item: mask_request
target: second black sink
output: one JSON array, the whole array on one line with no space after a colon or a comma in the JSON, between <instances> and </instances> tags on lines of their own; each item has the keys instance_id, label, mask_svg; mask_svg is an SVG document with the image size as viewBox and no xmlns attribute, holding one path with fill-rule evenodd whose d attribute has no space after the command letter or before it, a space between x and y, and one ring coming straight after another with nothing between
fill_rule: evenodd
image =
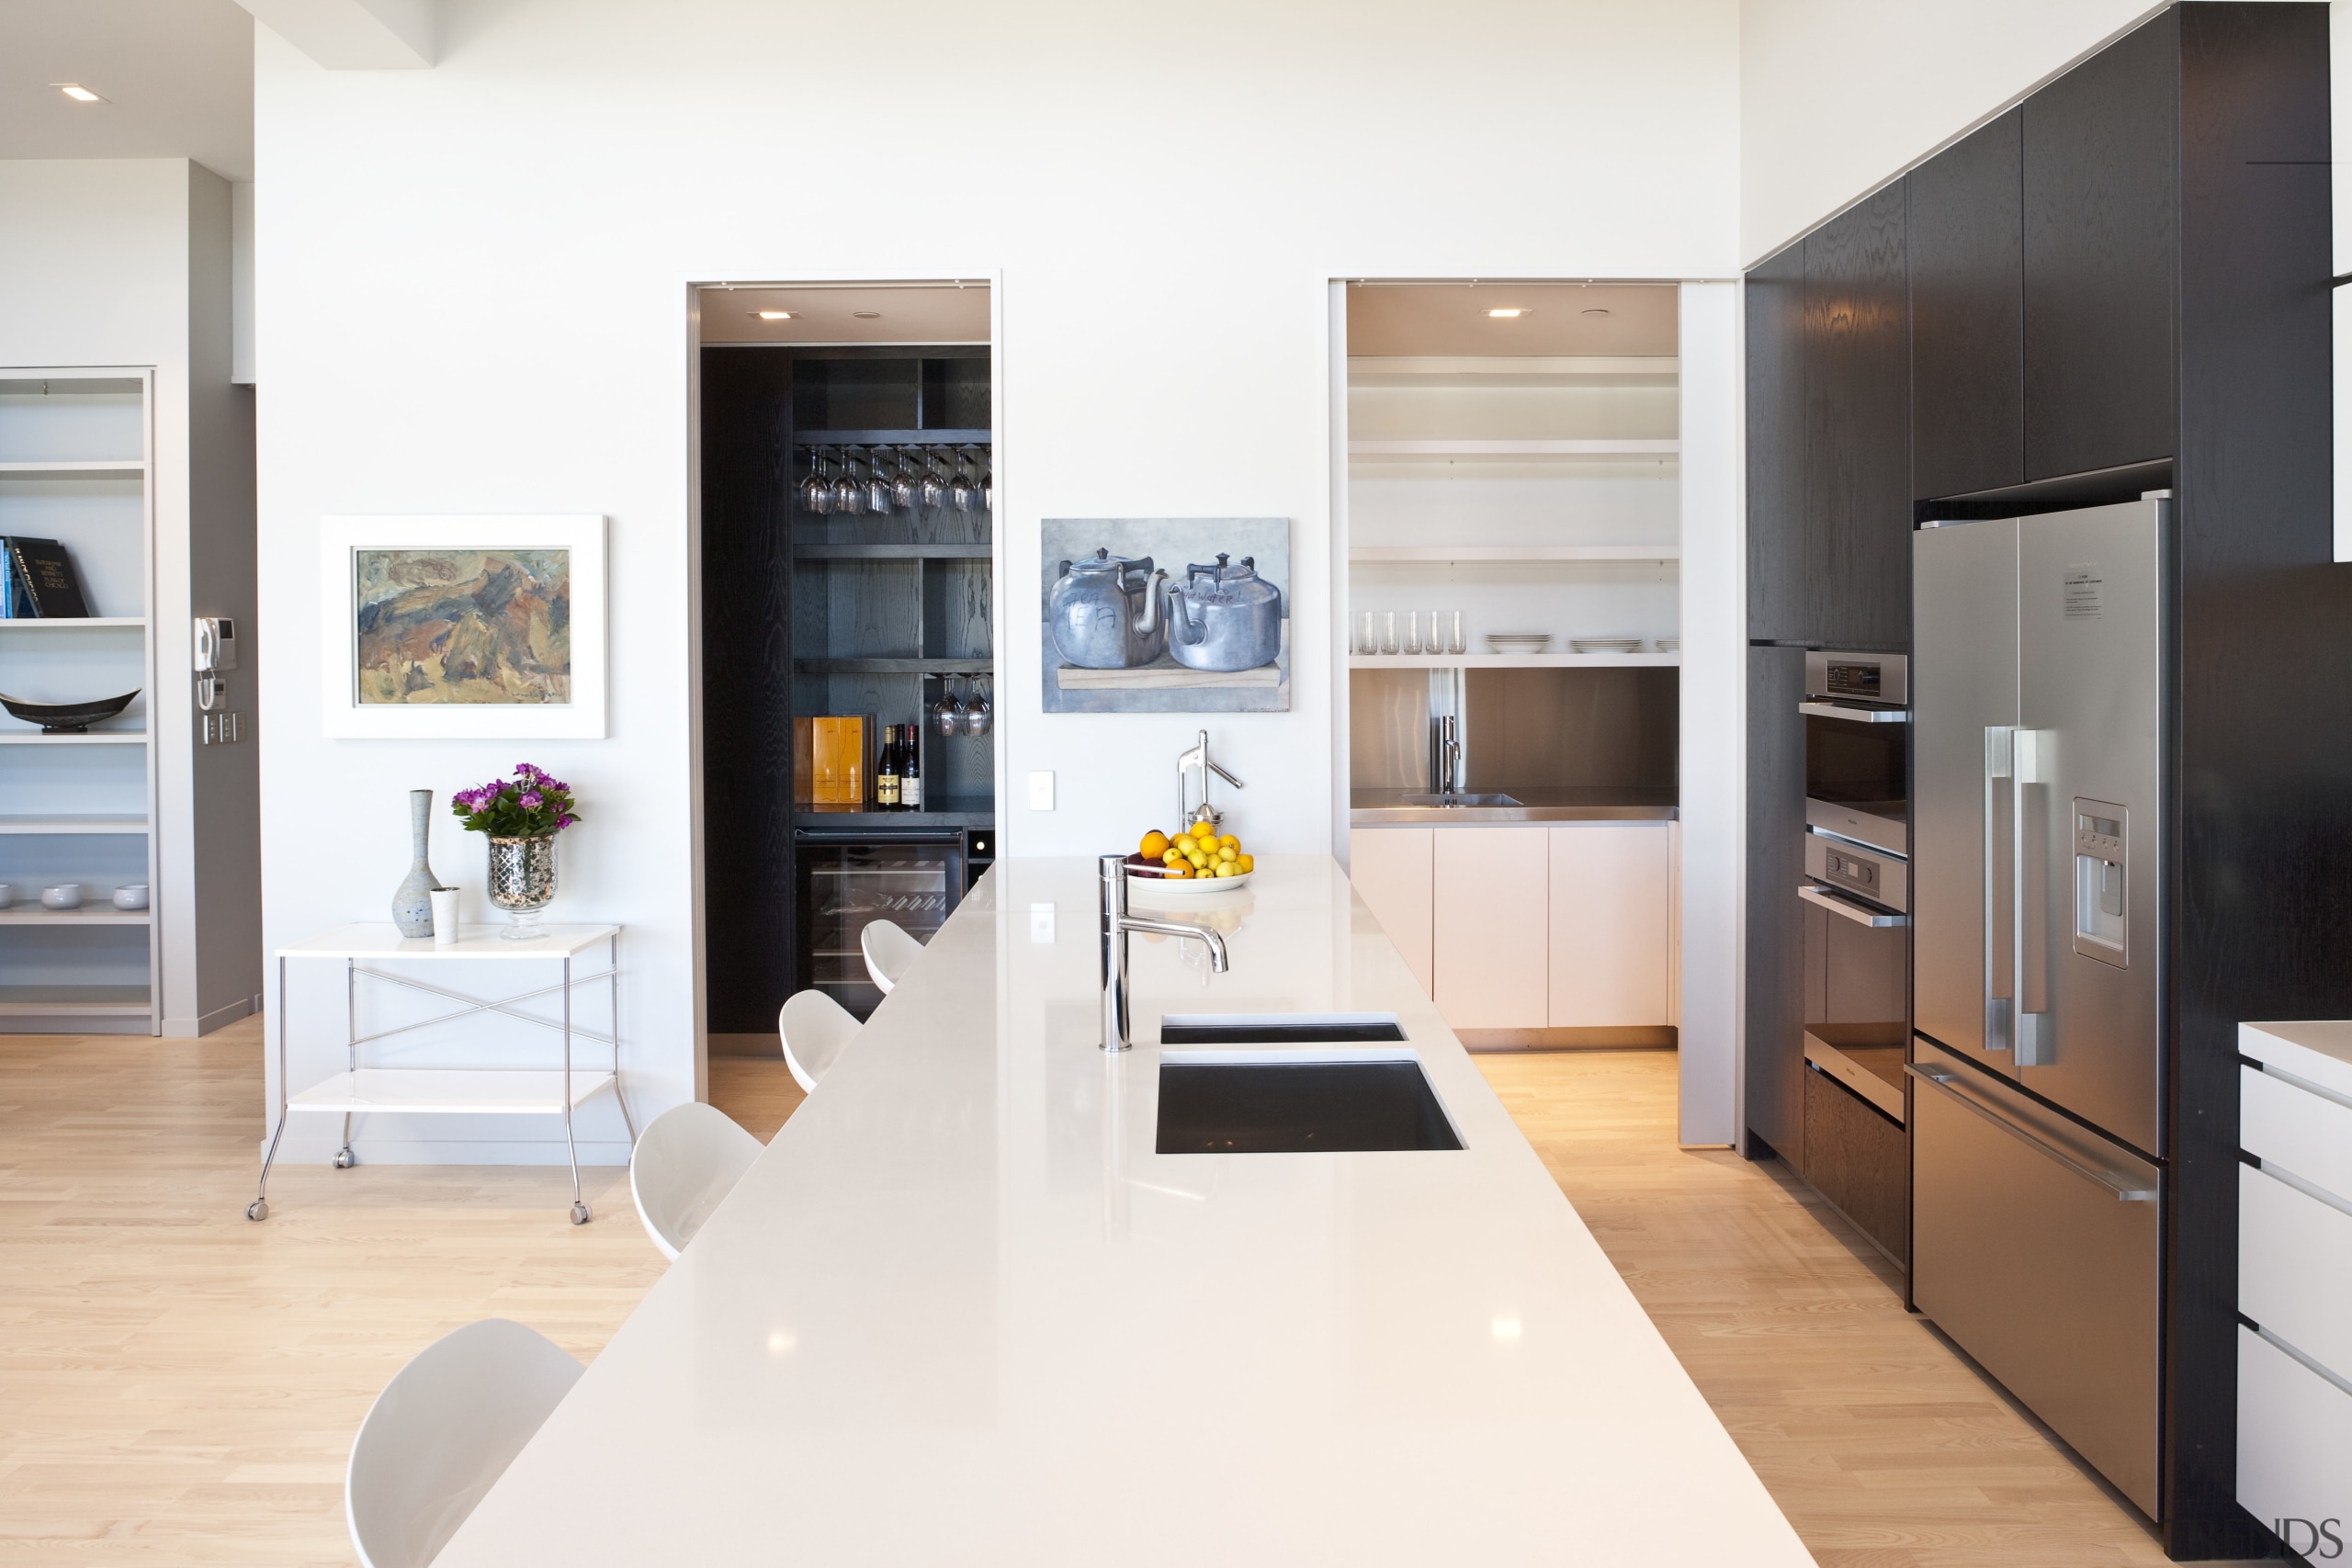
<instances>
[{"instance_id":1,"label":"second black sink","mask_svg":"<svg viewBox=\"0 0 2352 1568\"><path fill-rule=\"evenodd\" d=\"M1182 1014L1163 1015L1159 1036L1163 1045L1227 1044L1257 1043L1283 1044L1404 1042L1407 1038L1395 1013L1358 1013Z\"/></svg>"},{"instance_id":2,"label":"second black sink","mask_svg":"<svg viewBox=\"0 0 2352 1568\"><path fill-rule=\"evenodd\" d=\"M1460 1150L1463 1146L1415 1058L1401 1055L1377 1060L1275 1062L1162 1058L1159 1069L1156 1152L1162 1154Z\"/></svg>"}]
</instances>

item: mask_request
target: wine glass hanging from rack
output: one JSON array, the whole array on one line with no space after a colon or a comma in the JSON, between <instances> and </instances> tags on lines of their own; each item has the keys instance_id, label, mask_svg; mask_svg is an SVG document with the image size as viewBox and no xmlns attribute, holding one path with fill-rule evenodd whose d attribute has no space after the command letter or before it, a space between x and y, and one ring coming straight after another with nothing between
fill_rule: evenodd
<instances>
[{"instance_id":1,"label":"wine glass hanging from rack","mask_svg":"<svg viewBox=\"0 0 2352 1568\"><path fill-rule=\"evenodd\" d=\"M803 446L808 471L795 493L802 510L817 515L890 514L950 510L963 513L993 512L994 471L986 447L926 444L814 445Z\"/></svg>"}]
</instances>

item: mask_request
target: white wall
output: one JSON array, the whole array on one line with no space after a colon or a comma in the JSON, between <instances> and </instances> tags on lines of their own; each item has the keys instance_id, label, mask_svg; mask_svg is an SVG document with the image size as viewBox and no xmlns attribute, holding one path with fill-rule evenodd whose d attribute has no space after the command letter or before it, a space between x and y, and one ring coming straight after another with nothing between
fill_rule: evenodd
<instances>
[{"instance_id":1,"label":"white wall","mask_svg":"<svg viewBox=\"0 0 2352 1568\"><path fill-rule=\"evenodd\" d=\"M1233 799L1242 830L1269 850L1325 850L1334 841L1334 739L1329 528L1328 277L1345 276L1726 276L1737 265L1736 0L1407 6L1227 4L1150 13L1042 5L992 14L913 0L877 35L872 13L707 0L671 6L491 0L449 10L435 70L327 73L262 28L256 45L258 348L270 381L263 438L263 621L275 640L313 647L316 518L345 512L592 511L612 517L612 739L539 746L329 742L319 735L319 671L285 660L267 674L263 728L270 941L383 912L406 862L401 792L415 784L446 793L531 756L582 787L586 823L561 843L560 917L622 919L633 931L624 1025L649 1106L693 1092L685 284L694 280L999 276L1001 497L1006 603L1021 607L1035 582L1041 516L1287 514L1295 520L1295 711L1213 720L1218 750L1253 787ZM1008 615L997 695L1010 783L1003 841L1015 855L1121 846L1161 810L1195 717L1041 716L1035 618ZM480 850L441 831L435 854L445 878L480 885ZM1058 811L1021 808L1031 769L1059 774ZM301 804L324 778L347 796L323 834Z\"/></svg>"},{"instance_id":2,"label":"white wall","mask_svg":"<svg viewBox=\"0 0 2352 1568\"><path fill-rule=\"evenodd\" d=\"M1741 259L1748 265L1764 257L2019 99L2040 85L2163 7L2143 0L1741 0Z\"/></svg>"}]
</instances>

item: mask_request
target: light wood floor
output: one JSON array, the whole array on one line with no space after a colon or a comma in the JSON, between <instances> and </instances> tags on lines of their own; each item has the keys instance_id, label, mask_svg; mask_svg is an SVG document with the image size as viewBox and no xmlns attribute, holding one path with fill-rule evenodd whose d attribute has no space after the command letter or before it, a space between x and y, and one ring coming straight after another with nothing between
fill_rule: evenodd
<instances>
[{"instance_id":1,"label":"light wood floor","mask_svg":"<svg viewBox=\"0 0 2352 1568\"><path fill-rule=\"evenodd\" d=\"M570 1226L562 1169L281 1167L266 1224L244 1222L260 1130L260 1029L252 1021L196 1043L103 1037L0 1037L0 1563L348 1563L340 1485L350 1437L376 1392L410 1354L445 1330L488 1314L527 1321L585 1359L597 1352L663 1267L636 1221L622 1169L590 1173L595 1224ZM2051 1568L2163 1561L2150 1539L1901 1307L1839 1224L1754 1165L1673 1147L1673 1057L1667 1052L1485 1056L1481 1065L1826 1568ZM780 1061L714 1060L713 1100L765 1138L801 1100Z\"/></svg>"}]
</instances>

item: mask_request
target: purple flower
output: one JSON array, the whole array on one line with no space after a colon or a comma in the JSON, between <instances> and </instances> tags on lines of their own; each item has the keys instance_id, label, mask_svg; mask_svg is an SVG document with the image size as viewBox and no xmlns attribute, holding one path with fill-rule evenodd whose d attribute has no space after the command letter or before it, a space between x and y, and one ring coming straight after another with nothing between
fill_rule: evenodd
<instances>
[{"instance_id":1,"label":"purple flower","mask_svg":"<svg viewBox=\"0 0 2352 1568\"><path fill-rule=\"evenodd\" d=\"M574 824L577 818L570 814L560 814L557 827L560 829L566 829Z\"/></svg>"},{"instance_id":2,"label":"purple flower","mask_svg":"<svg viewBox=\"0 0 2352 1568\"><path fill-rule=\"evenodd\" d=\"M514 770L518 777L527 779L540 778L544 776L535 765L525 762L516 764Z\"/></svg>"},{"instance_id":3,"label":"purple flower","mask_svg":"<svg viewBox=\"0 0 2352 1568\"><path fill-rule=\"evenodd\" d=\"M536 790L525 792L519 798L519 804L526 808L536 809L543 804L543 796Z\"/></svg>"}]
</instances>

